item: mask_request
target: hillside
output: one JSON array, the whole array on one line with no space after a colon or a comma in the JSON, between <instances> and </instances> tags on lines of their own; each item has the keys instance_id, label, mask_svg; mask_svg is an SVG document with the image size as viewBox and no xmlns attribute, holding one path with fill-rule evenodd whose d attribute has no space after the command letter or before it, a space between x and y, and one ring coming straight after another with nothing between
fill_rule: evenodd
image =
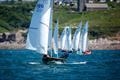
<instances>
[{"instance_id":1,"label":"hillside","mask_svg":"<svg viewBox=\"0 0 120 80\"><path fill-rule=\"evenodd\" d=\"M85 21L89 21L90 27L89 26L89 31L91 38L97 38L101 37L116 36L120 31L120 13L120 4L113 3L109 3L109 6L112 7L108 10L101 11L87 12L79 13L75 11L74 11L69 7L58 6L54 6L54 14L53 21L58 18L59 20L59 26L60 32L62 31L63 27L67 26L71 26L73 28L72 33L74 32L75 28L79 23L81 21L82 21L84 25ZM31 11L34 9L35 3L15 3L13 4L0 4L0 32L6 32L21 29L27 29L29 26L32 14Z\"/></svg>"}]
</instances>

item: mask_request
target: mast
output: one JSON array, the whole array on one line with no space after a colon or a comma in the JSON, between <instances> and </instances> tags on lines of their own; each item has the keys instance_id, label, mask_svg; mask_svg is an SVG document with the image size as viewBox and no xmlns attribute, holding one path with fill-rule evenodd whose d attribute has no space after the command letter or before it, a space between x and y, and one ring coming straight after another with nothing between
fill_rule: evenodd
<instances>
[{"instance_id":1,"label":"mast","mask_svg":"<svg viewBox=\"0 0 120 80\"><path fill-rule=\"evenodd\" d=\"M53 0L51 0L51 11L50 15L51 13L50 20L49 32L48 36L49 34L48 39L48 52L50 52L52 58L52 26L53 14Z\"/></svg>"},{"instance_id":2,"label":"mast","mask_svg":"<svg viewBox=\"0 0 120 80\"><path fill-rule=\"evenodd\" d=\"M57 56L58 58L58 19L55 24L54 33L53 37L54 39L54 52Z\"/></svg>"}]
</instances>

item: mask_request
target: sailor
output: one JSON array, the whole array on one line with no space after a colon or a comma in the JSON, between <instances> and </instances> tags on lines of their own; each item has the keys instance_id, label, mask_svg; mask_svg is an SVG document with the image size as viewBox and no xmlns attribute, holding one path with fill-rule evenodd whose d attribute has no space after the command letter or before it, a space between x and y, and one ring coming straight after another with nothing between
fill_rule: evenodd
<instances>
[{"instance_id":1,"label":"sailor","mask_svg":"<svg viewBox=\"0 0 120 80\"><path fill-rule=\"evenodd\" d=\"M91 51L89 50L86 50L86 51L82 53L86 55L88 54L91 54Z\"/></svg>"},{"instance_id":2,"label":"sailor","mask_svg":"<svg viewBox=\"0 0 120 80\"><path fill-rule=\"evenodd\" d=\"M67 51L63 52L65 53L59 58L62 58L67 59L69 56L69 52Z\"/></svg>"},{"instance_id":3,"label":"sailor","mask_svg":"<svg viewBox=\"0 0 120 80\"><path fill-rule=\"evenodd\" d=\"M64 58L57 58L51 57L47 54L45 54L45 56L44 54L42 59L43 63L47 64L52 61L59 61L63 62Z\"/></svg>"}]
</instances>

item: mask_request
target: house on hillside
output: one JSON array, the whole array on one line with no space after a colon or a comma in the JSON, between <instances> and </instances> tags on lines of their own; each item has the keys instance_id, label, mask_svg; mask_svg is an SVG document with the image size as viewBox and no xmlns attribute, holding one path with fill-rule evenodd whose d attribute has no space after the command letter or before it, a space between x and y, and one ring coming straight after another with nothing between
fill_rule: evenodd
<instances>
[{"instance_id":1,"label":"house on hillside","mask_svg":"<svg viewBox=\"0 0 120 80\"><path fill-rule=\"evenodd\" d=\"M8 1L6 2L13 1L20 1L27 2L34 1L38 1L36 0L0 0L0 2L4 2Z\"/></svg>"},{"instance_id":2,"label":"house on hillside","mask_svg":"<svg viewBox=\"0 0 120 80\"><path fill-rule=\"evenodd\" d=\"M91 3L87 3L86 5L85 3L86 9L86 11L90 11L99 10L104 10L108 9L108 5L106 4L101 4L95 3L89 4Z\"/></svg>"},{"instance_id":3,"label":"house on hillside","mask_svg":"<svg viewBox=\"0 0 120 80\"><path fill-rule=\"evenodd\" d=\"M72 0L54 0L54 3L57 5L69 5L74 1Z\"/></svg>"}]
</instances>

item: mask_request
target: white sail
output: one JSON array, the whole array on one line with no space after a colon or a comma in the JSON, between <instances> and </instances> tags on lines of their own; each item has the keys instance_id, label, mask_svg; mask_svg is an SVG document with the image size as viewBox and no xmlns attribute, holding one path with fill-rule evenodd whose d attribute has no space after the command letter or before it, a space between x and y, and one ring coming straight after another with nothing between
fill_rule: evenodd
<instances>
[{"instance_id":1,"label":"white sail","mask_svg":"<svg viewBox=\"0 0 120 80\"><path fill-rule=\"evenodd\" d=\"M50 20L51 6L52 0L40 0L38 1L33 14L31 22L29 29L28 35L27 38L26 48L31 50L35 50L40 53L43 54L47 54L48 46L48 36L49 30Z\"/></svg>"},{"instance_id":2,"label":"white sail","mask_svg":"<svg viewBox=\"0 0 120 80\"><path fill-rule=\"evenodd\" d=\"M80 35L79 40L78 49L81 50L82 44L81 40L82 40L81 34L82 22L82 20L79 25L80 29Z\"/></svg>"},{"instance_id":3,"label":"white sail","mask_svg":"<svg viewBox=\"0 0 120 80\"><path fill-rule=\"evenodd\" d=\"M67 28L66 29L66 47L67 45L66 50L72 50L72 46L71 35L71 28L69 27Z\"/></svg>"},{"instance_id":4,"label":"white sail","mask_svg":"<svg viewBox=\"0 0 120 80\"><path fill-rule=\"evenodd\" d=\"M60 37L60 49L64 50L66 38L66 30L65 27Z\"/></svg>"},{"instance_id":5,"label":"white sail","mask_svg":"<svg viewBox=\"0 0 120 80\"><path fill-rule=\"evenodd\" d=\"M81 21L80 23L74 34L73 39L73 48L76 52L78 50L79 46L80 38L80 34L82 23Z\"/></svg>"},{"instance_id":6,"label":"white sail","mask_svg":"<svg viewBox=\"0 0 120 80\"><path fill-rule=\"evenodd\" d=\"M53 34L54 42L54 53L57 54L58 54L58 20L57 20L54 30L54 36Z\"/></svg>"},{"instance_id":7,"label":"white sail","mask_svg":"<svg viewBox=\"0 0 120 80\"><path fill-rule=\"evenodd\" d=\"M86 22L84 28L83 28L81 36L82 36L82 51L85 52L88 48L88 22Z\"/></svg>"}]
</instances>

